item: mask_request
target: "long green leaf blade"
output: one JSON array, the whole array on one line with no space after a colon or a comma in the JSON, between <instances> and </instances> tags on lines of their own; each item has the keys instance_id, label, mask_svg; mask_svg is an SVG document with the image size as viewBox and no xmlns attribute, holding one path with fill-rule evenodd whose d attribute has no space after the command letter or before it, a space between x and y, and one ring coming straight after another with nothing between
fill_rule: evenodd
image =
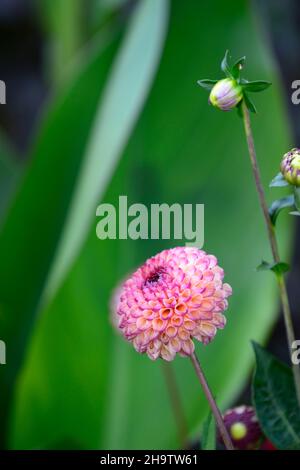
<instances>
[{"instance_id":1,"label":"long green leaf blade","mask_svg":"<svg viewBox=\"0 0 300 470\"><path fill-rule=\"evenodd\" d=\"M216 254L234 291L227 314L227 326L208 347L196 346L210 384L222 410L231 403L244 385L253 361L249 339L263 342L276 318L277 303L273 276L261 276L253 271L259 253L269 253L263 223L258 207L241 127L235 113L217 113L207 105L207 96L199 91L194 81L217 68L216 59L223 53L224 43L233 51L242 26L244 35L235 54L247 54L249 71L277 83L262 42L258 39L245 4L241 2L224 3L220 0L216 3L173 0L170 20L170 27L161 64L149 98L105 195L104 199L118 208L118 195L127 194L129 203L141 202L149 206L154 202L205 203L205 250ZM11 441L15 448L55 447L58 441L75 441L84 448L174 448L178 443L177 434L166 389L159 365L140 355L112 330L109 318L109 305L112 291L118 283L148 257L180 241L170 240L97 240L93 223L83 248L62 285L43 312L18 386ZM270 180L278 163L277 155L285 151L288 141L277 89L275 85L267 95L257 95L261 114L254 123L256 137L260 143L258 158L266 181ZM207 404L192 370L185 359L177 358L174 364L189 427L199 438L202 420L207 416ZM218 14L214 18L215 29L222 32L222 45L217 38L209 49L203 47L199 58L200 44L205 44L211 33L211 26L207 20L217 8ZM289 216L279 228L283 258L288 260ZM274 138L265 139L270 132ZM272 122L264 117L272 115Z\"/></svg>"}]
</instances>

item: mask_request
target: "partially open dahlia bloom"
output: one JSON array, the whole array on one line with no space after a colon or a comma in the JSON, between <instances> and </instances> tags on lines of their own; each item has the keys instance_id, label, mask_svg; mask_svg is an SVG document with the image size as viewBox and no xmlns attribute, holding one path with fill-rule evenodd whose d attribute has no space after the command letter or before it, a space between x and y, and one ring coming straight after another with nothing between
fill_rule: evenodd
<instances>
[{"instance_id":1,"label":"partially open dahlia bloom","mask_svg":"<svg viewBox=\"0 0 300 470\"><path fill-rule=\"evenodd\" d=\"M224 270L218 266L216 257L194 247L179 247L166 250L147 260L123 285L120 296L117 311L120 318L119 327L125 338L132 343L138 352L147 354L150 359L154 360L160 357L168 361L173 360L177 352L184 357L192 354L194 350L193 338L205 344L209 343L214 337L218 329L224 328L226 321L222 313L228 306L227 297L231 295L233 289L227 284L223 284Z\"/></svg>"},{"instance_id":2,"label":"partially open dahlia bloom","mask_svg":"<svg viewBox=\"0 0 300 470\"><path fill-rule=\"evenodd\" d=\"M286 153L283 157L281 164L281 170L282 174L287 182L295 186L300 187L300 148L294 148Z\"/></svg>"}]
</instances>

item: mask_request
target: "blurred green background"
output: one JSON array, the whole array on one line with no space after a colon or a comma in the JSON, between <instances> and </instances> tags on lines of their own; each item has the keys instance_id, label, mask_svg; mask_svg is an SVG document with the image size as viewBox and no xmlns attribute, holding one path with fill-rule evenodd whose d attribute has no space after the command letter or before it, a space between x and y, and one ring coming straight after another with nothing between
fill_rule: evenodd
<instances>
[{"instance_id":1,"label":"blurred green background","mask_svg":"<svg viewBox=\"0 0 300 470\"><path fill-rule=\"evenodd\" d=\"M14 3L20 6L2 18L1 38L8 34L10 24L16 24L13 38L22 49L7 48L6 54L16 66L4 68L8 104L1 105L0 174L1 201L0 266L0 339L7 343L7 365L0 365L0 447L23 449L94 449L179 448L176 424L160 363L139 355L112 328L110 318L110 298L113 290L124 277L148 257L163 249L178 244L177 240L99 240L96 236L96 208L102 202L117 204L119 195L128 195L128 203L205 203L205 250L216 255L234 291L227 314L228 324L211 345L196 348L221 408L234 404L249 377L253 361L250 339L265 343L277 318L277 299L274 281L270 275L255 272L255 268L269 253L251 174L241 121L235 113L221 113L208 106L206 93L195 84L199 78L220 78L219 64L227 47L234 57L247 55L246 78L270 80L273 86L255 99L260 114L253 117L253 127L265 187L277 172L280 156L294 143L288 128L277 66L265 36L265 29L258 6L241 1L119 0L49 0ZM189 361L178 357L172 364L188 424L190 443L198 436L207 407ZM289 218L283 218L279 223L282 254L288 258L292 229ZM18 60L30 69L18 81L26 99L18 101L11 91L18 76ZM27 14L30 19L30 37L27 28ZM267 190L268 199L276 197Z\"/></svg>"}]
</instances>

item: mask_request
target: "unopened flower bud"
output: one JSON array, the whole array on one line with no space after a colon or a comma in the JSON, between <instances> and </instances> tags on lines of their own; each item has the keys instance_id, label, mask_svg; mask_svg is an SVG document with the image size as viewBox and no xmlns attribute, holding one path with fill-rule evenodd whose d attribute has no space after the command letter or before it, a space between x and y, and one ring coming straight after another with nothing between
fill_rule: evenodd
<instances>
[{"instance_id":1,"label":"unopened flower bud","mask_svg":"<svg viewBox=\"0 0 300 470\"><path fill-rule=\"evenodd\" d=\"M295 148L290 151L286 153L283 157L281 164L281 172L285 180L289 183L295 186L300 186L300 149Z\"/></svg>"},{"instance_id":2,"label":"unopened flower bud","mask_svg":"<svg viewBox=\"0 0 300 470\"><path fill-rule=\"evenodd\" d=\"M228 78L219 81L215 84L211 91L209 99L210 103L214 106L224 111L228 111L236 107L238 103L242 100L243 96L242 88L235 80Z\"/></svg>"},{"instance_id":3,"label":"unopened flower bud","mask_svg":"<svg viewBox=\"0 0 300 470\"><path fill-rule=\"evenodd\" d=\"M265 439L262 443L259 449L262 450L272 451L277 450L276 448L269 439Z\"/></svg>"}]
</instances>

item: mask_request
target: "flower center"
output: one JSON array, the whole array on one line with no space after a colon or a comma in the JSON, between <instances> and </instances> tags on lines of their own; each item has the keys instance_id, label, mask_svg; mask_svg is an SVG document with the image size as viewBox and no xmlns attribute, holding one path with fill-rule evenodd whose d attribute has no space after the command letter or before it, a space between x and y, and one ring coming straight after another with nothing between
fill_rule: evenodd
<instances>
[{"instance_id":1,"label":"flower center","mask_svg":"<svg viewBox=\"0 0 300 470\"><path fill-rule=\"evenodd\" d=\"M236 440L240 440L244 438L247 434L247 428L245 424L241 422L237 422L233 424L232 423L230 430L231 436Z\"/></svg>"}]
</instances>

